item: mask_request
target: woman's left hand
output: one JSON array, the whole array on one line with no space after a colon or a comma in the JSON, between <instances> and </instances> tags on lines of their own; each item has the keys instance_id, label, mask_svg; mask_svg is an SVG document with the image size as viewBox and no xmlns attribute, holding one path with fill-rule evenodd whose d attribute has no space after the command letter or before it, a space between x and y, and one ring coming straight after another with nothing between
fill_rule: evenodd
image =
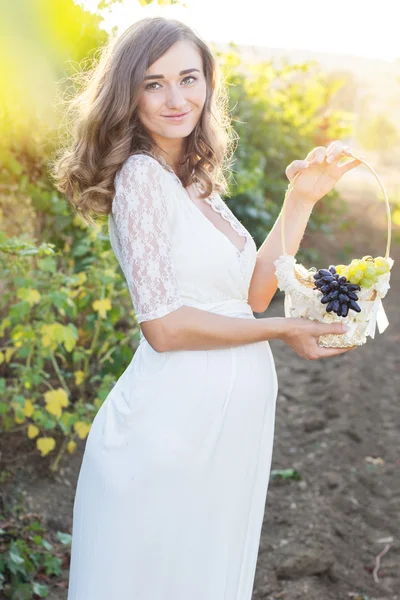
<instances>
[{"instance_id":1,"label":"woman's left hand","mask_svg":"<svg viewBox=\"0 0 400 600\"><path fill-rule=\"evenodd\" d=\"M323 145L315 148L307 155L306 160L295 160L287 167L285 173L291 183L296 175L301 172L294 184L292 189L303 199L313 204L317 202L331 190L343 174L361 164L361 161L355 158L342 164L340 162L344 155L349 157L353 156L350 148L339 141L334 141L326 149Z\"/></svg>"}]
</instances>

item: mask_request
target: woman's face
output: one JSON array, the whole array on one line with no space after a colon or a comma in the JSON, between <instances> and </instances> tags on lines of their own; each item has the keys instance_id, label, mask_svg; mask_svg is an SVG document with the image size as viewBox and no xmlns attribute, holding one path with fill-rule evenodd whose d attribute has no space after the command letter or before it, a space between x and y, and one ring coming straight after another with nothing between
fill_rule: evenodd
<instances>
[{"instance_id":1,"label":"woman's face","mask_svg":"<svg viewBox=\"0 0 400 600\"><path fill-rule=\"evenodd\" d=\"M172 45L169 50L150 66L145 73L145 78L141 87L138 108L138 115L141 121L156 142L165 142L165 138L184 138L190 134L199 120L206 98L206 80L204 75L201 55L194 45L186 41L179 41Z\"/></svg>"}]
</instances>

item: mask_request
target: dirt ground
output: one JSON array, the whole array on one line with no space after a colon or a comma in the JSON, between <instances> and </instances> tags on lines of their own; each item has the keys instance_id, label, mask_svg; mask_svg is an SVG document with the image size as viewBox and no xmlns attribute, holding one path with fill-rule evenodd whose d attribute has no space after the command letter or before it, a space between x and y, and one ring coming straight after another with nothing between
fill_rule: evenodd
<instances>
[{"instance_id":1,"label":"dirt ground","mask_svg":"<svg viewBox=\"0 0 400 600\"><path fill-rule=\"evenodd\" d=\"M269 487L257 566L253 600L400 600L400 466L399 443L400 417L399 390L400 386L399 327L399 246L393 245L391 256L395 260L389 292L384 304L390 324L386 331L360 348L337 357L314 361L303 360L281 341L271 342L279 383L273 462L272 469L295 468L301 479L271 479ZM340 186L350 204L353 226L346 232L337 231L334 239L322 234L305 237L304 244L318 247L323 255L319 268L343 261L339 252L347 243L352 245L350 258L385 254L384 208L376 200L376 184L359 180L352 172ZM50 476L45 470L43 459L37 459L35 452L24 455L25 469L18 469L12 488L2 488L9 498L20 490L29 509L43 515L51 530L71 531L72 513L75 488L84 447L83 441L75 455L62 463L59 474ZM278 293L265 314L258 317L283 316L283 295ZM21 446L2 448L9 469L27 445L21 440ZM66 600L66 569L62 586L52 589L50 600ZM379 554L384 551L376 583L373 572Z\"/></svg>"}]
</instances>

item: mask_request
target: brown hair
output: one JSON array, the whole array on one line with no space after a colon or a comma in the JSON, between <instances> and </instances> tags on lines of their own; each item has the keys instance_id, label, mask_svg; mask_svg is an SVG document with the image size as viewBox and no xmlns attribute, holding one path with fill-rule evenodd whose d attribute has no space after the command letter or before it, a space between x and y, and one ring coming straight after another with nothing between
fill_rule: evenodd
<instances>
[{"instance_id":1,"label":"brown hair","mask_svg":"<svg viewBox=\"0 0 400 600\"><path fill-rule=\"evenodd\" d=\"M100 61L87 73L78 73L78 78L84 79L83 89L67 103L66 114L71 124L69 143L63 145L52 163L51 172L56 188L64 194L75 210L89 226L97 223L91 216L108 214L111 210L112 199L115 193L114 177L124 162L131 154L146 153L154 156L154 143L139 120L137 113L139 92L146 70L168 50L175 42L185 40L192 42L201 54L206 82L206 99L200 119L185 141L179 177L185 187L195 180L199 182L203 192L202 197L207 197L213 192L227 192L227 182L224 172L230 165L236 140L230 122L226 87L223 83L218 64L207 44L188 26L180 21L158 17L149 17L136 22L119 36L111 40L101 51Z\"/></svg>"}]
</instances>

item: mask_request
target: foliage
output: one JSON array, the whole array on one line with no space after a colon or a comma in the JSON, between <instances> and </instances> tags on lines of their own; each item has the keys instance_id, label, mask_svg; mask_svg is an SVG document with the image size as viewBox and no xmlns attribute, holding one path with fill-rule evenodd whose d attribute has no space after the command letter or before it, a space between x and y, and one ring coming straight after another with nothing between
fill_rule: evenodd
<instances>
[{"instance_id":1,"label":"foliage","mask_svg":"<svg viewBox=\"0 0 400 600\"><path fill-rule=\"evenodd\" d=\"M15 600L30 600L34 597L46 598L53 583L59 579L63 569L66 569L69 562L71 535L67 533L59 531L54 535L49 535L41 521L41 516L34 514L24 514L25 510L21 505L0 513L0 597Z\"/></svg>"},{"instance_id":2,"label":"foliage","mask_svg":"<svg viewBox=\"0 0 400 600\"><path fill-rule=\"evenodd\" d=\"M118 270L107 237L101 231L88 233L84 225L80 225L74 216L75 227L80 231L75 233L72 248L66 240L62 249L55 251L53 244L39 247L13 239L9 240L2 234L0 238L0 268L3 274L2 320L0 330L0 429L5 433L23 429L43 456L55 451L57 440L61 438L57 454L50 468L56 470L65 451L75 452L76 439L86 439L93 418L115 382L132 356L139 334L125 281Z\"/></svg>"}]
</instances>

